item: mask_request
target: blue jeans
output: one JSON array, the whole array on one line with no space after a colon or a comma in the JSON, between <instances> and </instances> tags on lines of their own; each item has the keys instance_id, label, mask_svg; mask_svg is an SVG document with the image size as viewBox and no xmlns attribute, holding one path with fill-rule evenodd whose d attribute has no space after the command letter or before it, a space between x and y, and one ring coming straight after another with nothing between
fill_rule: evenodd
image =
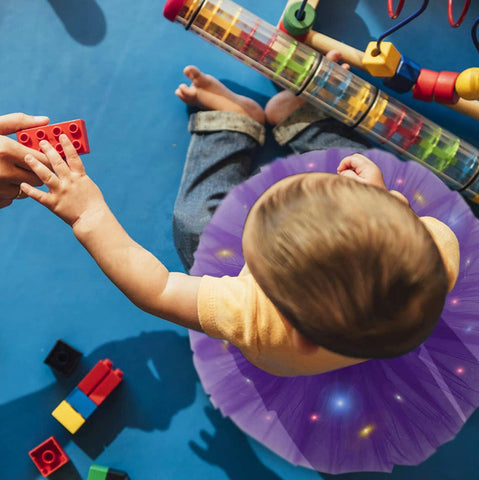
<instances>
[{"instance_id":1,"label":"blue jeans","mask_svg":"<svg viewBox=\"0 0 479 480\"><path fill-rule=\"evenodd\" d=\"M189 271L194 261L193 255L197 248L201 233L222 200L230 190L251 176L251 167L255 152L264 142L265 131L263 126L249 117L235 112L206 111L190 115L189 130L192 135L177 198L174 206L173 225L174 242L180 258L186 270ZM368 148L369 144L350 128L306 104L294 112L284 121L273 129L273 134L280 145L286 145L295 153L303 153L314 150L322 150L335 147L354 148L360 150Z\"/></svg>"}]
</instances>

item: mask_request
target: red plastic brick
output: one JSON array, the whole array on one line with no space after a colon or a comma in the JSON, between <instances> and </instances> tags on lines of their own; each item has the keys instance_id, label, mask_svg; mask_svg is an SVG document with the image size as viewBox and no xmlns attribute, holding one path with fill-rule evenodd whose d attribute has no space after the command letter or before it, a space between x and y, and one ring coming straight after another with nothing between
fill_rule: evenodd
<instances>
[{"instance_id":1,"label":"red plastic brick","mask_svg":"<svg viewBox=\"0 0 479 480\"><path fill-rule=\"evenodd\" d=\"M110 372L113 364L111 360L106 359L104 360L100 360L91 370L80 382L77 386L80 390L88 396L100 383Z\"/></svg>"},{"instance_id":2,"label":"red plastic brick","mask_svg":"<svg viewBox=\"0 0 479 480\"><path fill-rule=\"evenodd\" d=\"M123 372L119 369L111 370L107 376L101 381L89 395L89 397L95 404L100 405L114 389L121 381L123 376Z\"/></svg>"},{"instance_id":3,"label":"red plastic brick","mask_svg":"<svg viewBox=\"0 0 479 480\"><path fill-rule=\"evenodd\" d=\"M455 104L459 100L459 96L456 92L455 87L456 81L460 74L457 72L442 71L440 72L434 88L434 101L447 104Z\"/></svg>"},{"instance_id":4,"label":"red plastic brick","mask_svg":"<svg viewBox=\"0 0 479 480\"><path fill-rule=\"evenodd\" d=\"M62 133L66 134L72 142L78 154L86 154L90 152L88 138L84 120L78 119L70 121L22 130L16 133L18 142L26 146L36 150L41 151L38 143L42 140L48 140L59 153L63 157L65 157L64 153L58 138Z\"/></svg>"},{"instance_id":5,"label":"red plastic brick","mask_svg":"<svg viewBox=\"0 0 479 480\"><path fill-rule=\"evenodd\" d=\"M427 102L431 102L434 98L434 91L437 80L439 76L439 72L434 71L426 69L421 69L414 88L413 93L413 98Z\"/></svg>"},{"instance_id":6,"label":"red plastic brick","mask_svg":"<svg viewBox=\"0 0 479 480\"><path fill-rule=\"evenodd\" d=\"M29 455L43 476L46 477L64 465L69 462L69 458L64 451L54 436L52 436L29 452Z\"/></svg>"}]
</instances>

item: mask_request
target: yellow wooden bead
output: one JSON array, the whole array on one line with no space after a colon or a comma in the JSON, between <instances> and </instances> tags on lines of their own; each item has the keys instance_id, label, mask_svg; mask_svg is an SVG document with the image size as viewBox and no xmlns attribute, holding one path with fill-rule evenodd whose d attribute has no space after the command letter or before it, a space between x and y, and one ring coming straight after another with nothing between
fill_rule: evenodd
<instances>
[{"instance_id":1,"label":"yellow wooden bead","mask_svg":"<svg viewBox=\"0 0 479 480\"><path fill-rule=\"evenodd\" d=\"M374 41L369 43L362 60L363 66L367 69L369 73L375 77L392 77L395 75L401 59L401 55L391 42L381 42L381 52L379 53L377 46L377 42Z\"/></svg>"},{"instance_id":2,"label":"yellow wooden bead","mask_svg":"<svg viewBox=\"0 0 479 480\"><path fill-rule=\"evenodd\" d=\"M476 67L467 69L460 74L456 81L455 85L455 89L458 95L463 98L469 100L479 100L479 68Z\"/></svg>"},{"instance_id":3,"label":"yellow wooden bead","mask_svg":"<svg viewBox=\"0 0 479 480\"><path fill-rule=\"evenodd\" d=\"M75 410L74 410L69 403L64 400L58 405L52 413L52 416L56 418L69 432L73 434L85 423L85 419Z\"/></svg>"}]
</instances>

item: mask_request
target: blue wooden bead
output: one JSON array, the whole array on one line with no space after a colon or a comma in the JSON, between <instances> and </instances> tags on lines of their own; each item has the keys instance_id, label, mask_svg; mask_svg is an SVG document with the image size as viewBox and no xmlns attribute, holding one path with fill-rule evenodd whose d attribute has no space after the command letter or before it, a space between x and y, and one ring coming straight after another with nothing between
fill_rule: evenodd
<instances>
[{"instance_id":1,"label":"blue wooden bead","mask_svg":"<svg viewBox=\"0 0 479 480\"><path fill-rule=\"evenodd\" d=\"M415 85L420 72L421 68L417 63L407 57L401 56L401 58L396 73L393 77L384 78L383 83L385 86L399 93L405 93L411 90Z\"/></svg>"}]
</instances>

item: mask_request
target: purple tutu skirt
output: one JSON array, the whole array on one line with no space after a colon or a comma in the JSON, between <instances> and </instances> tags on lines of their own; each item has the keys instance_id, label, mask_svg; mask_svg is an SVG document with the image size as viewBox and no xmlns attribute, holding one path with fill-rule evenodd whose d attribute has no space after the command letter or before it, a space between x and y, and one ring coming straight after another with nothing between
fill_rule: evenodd
<instances>
[{"instance_id":1,"label":"purple tutu skirt","mask_svg":"<svg viewBox=\"0 0 479 480\"><path fill-rule=\"evenodd\" d=\"M195 332L189 332L195 366L213 405L245 432L293 464L332 474L362 471L391 471L394 465L416 465L428 458L442 444L454 438L479 403L479 223L459 193L450 191L434 174L418 163L400 161L392 155L379 150L370 150L367 154L382 170L387 188L397 190L405 195L418 215L435 217L447 224L456 234L460 244L461 256L460 273L456 286L447 298L442 316L435 330L423 345L402 357L371 361L320 375L296 377L275 377L250 364L235 347L226 342ZM195 275L237 276L244 264L241 248L241 236L247 213L257 198L270 186L285 176L310 171L335 172L340 160L353 151L346 149L331 149L326 151L316 151L277 160L231 191L219 207L202 235L191 273Z\"/></svg>"}]
</instances>

